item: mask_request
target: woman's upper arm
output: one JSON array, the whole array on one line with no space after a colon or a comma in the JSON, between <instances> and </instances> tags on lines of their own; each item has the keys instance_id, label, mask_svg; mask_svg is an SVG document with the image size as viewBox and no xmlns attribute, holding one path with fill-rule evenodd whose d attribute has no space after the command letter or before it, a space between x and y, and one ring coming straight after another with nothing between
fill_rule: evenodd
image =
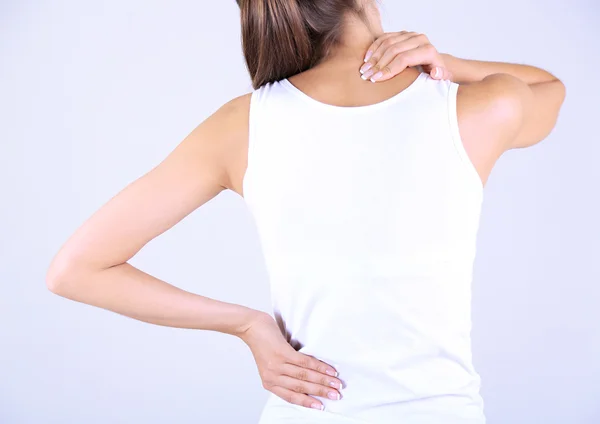
<instances>
[{"instance_id":1,"label":"woman's upper arm","mask_svg":"<svg viewBox=\"0 0 600 424\"><path fill-rule=\"evenodd\" d=\"M564 85L559 80L529 85L517 78L507 74L493 74L479 82L463 85L459 89L458 113L462 122L461 129L464 138L473 138L473 143L485 141L490 148L495 148L498 155L509 149L529 147L542 141L554 128L565 94Z\"/></svg>"},{"instance_id":2,"label":"woman's upper arm","mask_svg":"<svg viewBox=\"0 0 600 424\"><path fill-rule=\"evenodd\" d=\"M80 271L100 270L126 262L151 240L166 231L196 209L230 186L231 165L237 149L244 146L243 138L247 138L249 93L226 103L192 131L167 157L141 177L129 184L106 203L85 222L77 230L62 247L54 259L48 271L48 279L62 278Z\"/></svg>"}]
</instances>

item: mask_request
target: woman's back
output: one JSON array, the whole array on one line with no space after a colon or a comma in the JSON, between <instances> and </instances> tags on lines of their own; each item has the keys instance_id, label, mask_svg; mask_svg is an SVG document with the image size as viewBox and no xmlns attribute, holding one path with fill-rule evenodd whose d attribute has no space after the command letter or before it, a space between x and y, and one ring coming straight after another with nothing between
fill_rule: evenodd
<instances>
[{"instance_id":1,"label":"woman's back","mask_svg":"<svg viewBox=\"0 0 600 424\"><path fill-rule=\"evenodd\" d=\"M321 399L327 412L376 423L409 422L445 423L483 421L483 403L479 395L479 377L471 362L470 339L470 288L483 186L479 177L468 157L459 137L456 109L457 83L435 80L415 70L416 78L402 91L378 103L355 107L334 106L316 100L296 88L288 79L266 85L253 92L250 106L248 158L243 184L244 197L256 221L270 279L274 315L291 345L301 352L316 357L334 366L345 383L342 400ZM278 422L282 401L274 395L264 413L262 423ZM302 416L316 412L288 403L286 415L295 411Z\"/></svg>"},{"instance_id":2,"label":"woman's back","mask_svg":"<svg viewBox=\"0 0 600 424\"><path fill-rule=\"evenodd\" d=\"M255 91L228 102L195 128L161 163L123 189L85 222L61 248L49 267L46 282L54 293L154 324L217 331L240 337L252 351L264 387L272 393L260 423L362 423L451 424L484 422L479 376L472 366L470 344L472 271L484 184L497 158L507 149L530 146L544 139L554 126L565 94L564 85L547 71L524 65L471 61L439 54L423 34L404 32L383 34L375 0L340 0L289 2L240 0L244 53ZM143 246L227 188L243 195L254 217L265 256L272 291L273 315L181 290L127 263ZM461 84L433 79L409 67L447 68ZM370 69L362 77L379 81L374 85L358 78L366 48ZM344 381L343 398L336 401L340 381Z\"/></svg>"}]
</instances>

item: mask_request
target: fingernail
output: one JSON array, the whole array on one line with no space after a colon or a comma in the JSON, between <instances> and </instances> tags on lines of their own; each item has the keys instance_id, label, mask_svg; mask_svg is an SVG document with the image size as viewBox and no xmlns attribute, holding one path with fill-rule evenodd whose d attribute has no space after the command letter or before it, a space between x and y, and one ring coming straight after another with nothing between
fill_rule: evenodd
<instances>
[{"instance_id":1,"label":"fingernail","mask_svg":"<svg viewBox=\"0 0 600 424\"><path fill-rule=\"evenodd\" d=\"M329 392L327 397L333 400L340 400L340 394L337 392Z\"/></svg>"},{"instance_id":2,"label":"fingernail","mask_svg":"<svg viewBox=\"0 0 600 424\"><path fill-rule=\"evenodd\" d=\"M383 76L383 72L379 71L381 72L378 72L374 75L372 76L371 81L374 82L381 78Z\"/></svg>"},{"instance_id":3,"label":"fingernail","mask_svg":"<svg viewBox=\"0 0 600 424\"><path fill-rule=\"evenodd\" d=\"M366 71L361 77L363 80L367 80L368 79L373 75L374 71L373 69L370 69Z\"/></svg>"},{"instance_id":4,"label":"fingernail","mask_svg":"<svg viewBox=\"0 0 600 424\"><path fill-rule=\"evenodd\" d=\"M441 69L438 67L436 67L434 71L434 75L436 78L440 76L441 74Z\"/></svg>"},{"instance_id":5,"label":"fingernail","mask_svg":"<svg viewBox=\"0 0 600 424\"><path fill-rule=\"evenodd\" d=\"M366 54L364 61L366 63L370 59L373 54L373 53L370 49Z\"/></svg>"},{"instance_id":6,"label":"fingernail","mask_svg":"<svg viewBox=\"0 0 600 424\"><path fill-rule=\"evenodd\" d=\"M331 387L337 388L341 389L341 384L335 381L332 381L329 383Z\"/></svg>"},{"instance_id":7,"label":"fingernail","mask_svg":"<svg viewBox=\"0 0 600 424\"><path fill-rule=\"evenodd\" d=\"M313 403L311 406L312 408L322 410L324 409L324 405L316 403Z\"/></svg>"},{"instance_id":8,"label":"fingernail","mask_svg":"<svg viewBox=\"0 0 600 424\"><path fill-rule=\"evenodd\" d=\"M329 369L328 370L327 368L326 373L329 375L337 377L338 374L337 371L333 371Z\"/></svg>"},{"instance_id":9,"label":"fingernail","mask_svg":"<svg viewBox=\"0 0 600 424\"><path fill-rule=\"evenodd\" d=\"M363 74L373 66L371 63L366 63L361 67L360 72L362 74Z\"/></svg>"}]
</instances>

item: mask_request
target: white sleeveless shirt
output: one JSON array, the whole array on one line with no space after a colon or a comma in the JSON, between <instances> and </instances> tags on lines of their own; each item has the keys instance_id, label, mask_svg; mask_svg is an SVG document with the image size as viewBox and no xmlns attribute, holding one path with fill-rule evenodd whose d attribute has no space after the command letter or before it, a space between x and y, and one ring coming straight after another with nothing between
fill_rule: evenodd
<instances>
[{"instance_id":1,"label":"white sleeveless shirt","mask_svg":"<svg viewBox=\"0 0 600 424\"><path fill-rule=\"evenodd\" d=\"M248 164L243 183L243 192L257 228L270 281L273 314L291 345L299 351L335 366L344 385L341 401L321 397L325 412L291 404L271 393L259 424L292 423L460 424L485 422L479 375L473 367L471 349L471 284L483 191L482 181L465 150L459 134L456 111L457 83L435 80L423 72L408 88L381 103L356 107L342 107L322 103L305 94L285 79L254 90L250 105Z\"/></svg>"}]
</instances>

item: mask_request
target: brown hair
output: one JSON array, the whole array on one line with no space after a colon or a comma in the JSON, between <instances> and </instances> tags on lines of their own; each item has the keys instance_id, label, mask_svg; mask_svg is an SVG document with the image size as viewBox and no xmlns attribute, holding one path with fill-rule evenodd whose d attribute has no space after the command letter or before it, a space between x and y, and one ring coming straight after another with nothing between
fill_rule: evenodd
<instances>
[{"instance_id":1,"label":"brown hair","mask_svg":"<svg viewBox=\"0 0 600 424\"><path fill-rule=\"evenodd\" d=\"M331 48L339 42L342 31L344 15L349 12L354 13L366 22L364 11L359 0L236 0L241 10L242 45L247 67L252 80L252 87L256 89L270 82L278 81L309 69L326 57Z\"/></svg>"}]
</instances>

